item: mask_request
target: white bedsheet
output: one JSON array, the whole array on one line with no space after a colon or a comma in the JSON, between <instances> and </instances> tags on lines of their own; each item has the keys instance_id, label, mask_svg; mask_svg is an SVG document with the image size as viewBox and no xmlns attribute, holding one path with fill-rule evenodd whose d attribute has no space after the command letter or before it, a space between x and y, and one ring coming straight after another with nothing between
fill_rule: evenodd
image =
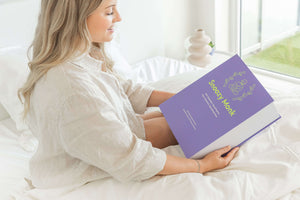
<instances>
[{"instance_id":1,"label":"white bedsheet","mask_svg":"<svg viewBox=\"0 0 300 200\"><path fill-rule=\"evenodd\" d=\"M254 137L242 146L238 154L228 167L224 169L208 173L204 175L192 173L183 174L168 176L155 177L143 182L133 182L124 184L110 178L103 180L93 182L77 188L60 188L49 190L38 190L40 189L27 190L21 197L15 192L16 199L47 199L72 200L87 199L91 200L102 199L124 199L137 200L170 199L174 200L185 199L241 199L245 200L250 199L263 199L261 200L276 199L284 200L291 199L300 199L300 98L300 85L272 79L263 75L256 74L257 76L273 97L275 99L275 103L282 118L277 122ZM206 71L200 70L181 74L176 76L170 77L152 84L151 85L159 89L176 92L183 88L204 74ZM183 156L182 152L178 146L172 146L165 149L168 152L174 155Z\"/></svg>"},{"instance_id":2,"label":"white bedsheet","mask_svg":"<svg viewBox=\"0 0 300 200\"><path fill-rule=\"evenodd\" d=\"M29 145L24 146L22 143L24 137L31 137L31 135L27 135L25 132L20 138L19 134L23 134L16 130L15 122L10 118L8 118L0 121L0 182L0 199L3 200L9 199L10 193L14 193L15 187L16 189L16 184L22 184L22 178L28 176L28 162L32 154L32 150L33 146L30 146L26 149L23 148ZM36 144L36 142L33 138L33 144ZM29 140L26 141L29 142Z\"/></svg>"}]
</instances>

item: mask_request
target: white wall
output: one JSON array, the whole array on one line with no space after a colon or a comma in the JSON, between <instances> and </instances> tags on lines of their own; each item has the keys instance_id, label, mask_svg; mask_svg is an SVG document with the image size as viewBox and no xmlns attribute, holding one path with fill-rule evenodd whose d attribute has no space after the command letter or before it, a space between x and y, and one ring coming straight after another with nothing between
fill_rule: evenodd
<instances>
[{"instance_id":1,"label":"white wall","mask_svg":"<svg viewBox=\"0 0 300 200\"><path fill-rule=\"evenodd\" d=\"M119 39L121 43L122 52L131 64L146 58L159 55L180 59L184 59L185 55L185 50L184 43L186 38L191 35L194 30L199 28L204 29L209 36L215 41L215 2L216 0L125 0L119 0L121 14L124 20L120 26L122 34ZM0 9L0 23L1 27L0 32L0 47L23 44L26 39L26 43L30 43L34 31L37 18L37 13L40 0L6 0L7 3L1 4ZM128 52L128 48L137 50ZM127 27L122 30L122 26Z\"/></svg>"},{"instance_id":2,"label":"white wall","mask_svg":"<svg viewBox=\"0 0 300 200\"><path fill-rule=\"evenodd\" d=\"M233 54L238 53L240 53L240 9L239 11L240 5L240 0L215 0L215 28L216 48L217 50L222 51L229 52Z\"/></svg>"},{"instance_id":3,"label":"white wall","mask_svg":"<svg viewBox=\"0 0 300 200\"><path fill-rule=\"evenodd\" d=\"M215 8L216 10L215 11L216 15L215 16L215 40L216 38L215 44L216 42L216 47L218 50L227 51L229 48L230 43L229 36L229 21L230 23L229 14L229 1L231 0L216 0Z\"/></svg>"},{"instance_id":4,"label":"white wall","mask_svg":"<svg viewBox=\"0 0 300 200\"><path fill-rule=\"evenodd\" d=\"M215 38L215 10L214 8L215 4L214 0L163 0L164 9L163 23L164 25L164 34L165 56L180 59L184 59L185 54L185 50L184 43L186 38L191 35L194 30L201 28L212 38L213 42Z\"/></svg>"},{"instance_id":5,"label":"white wall","mask_svg":"<svg viewBox=\"0 0 300 200\"><path fill-rule=\"evenodd\" d=\"M121 32L119 40L122 53L128 61L128 62L132 64L150 57L153 57L159 55L164 55L163 32L163 23L162 19L163 13L163 6L160 0L118 0L119 5L120 14L123 20L119 24L120 30Z\"/></svg>"},{"instance_id":6,"label":"white wall","mask_svg":"<svg viewBox=\"0 0 300 200\"><path fill-rule=\"evenodd\" d=\"M5 1L5 4L3 0L0 3L0 26L1 24L0 33L0 48L3 47L18 45L25 46L29 45L32 41L37 19L38 18L39 2L38 0L14 1ZM30 11L32 12L25 12Z\"/></svg>"}]
</instances>

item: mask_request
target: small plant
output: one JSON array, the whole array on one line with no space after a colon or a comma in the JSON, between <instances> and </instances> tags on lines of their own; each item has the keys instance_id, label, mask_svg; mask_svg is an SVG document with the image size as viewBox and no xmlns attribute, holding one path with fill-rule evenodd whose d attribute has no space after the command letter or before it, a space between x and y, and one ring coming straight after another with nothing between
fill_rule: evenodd
<instances>
[{"instance_id":1,"label":"small plant","mask_svg":"<svg viewBox=\"0 0 300 200\"><path fill-rule=\"evenodd\" d=\"M208 54L213 55L215 50L215 48L214 50L215 45L211 40L209 44L208 44L212 49L210 53Z\"/></svg>"},{"instance_id":2,"label":"small plant","mask_svg":"<svg viewBox=\"0 0 300 200\"><path fill-rule=\"evenodd\" d=\"M214 48L215 44L211 41L210 40L209 46L212 48Z\"/></svg>"}]
</instances>

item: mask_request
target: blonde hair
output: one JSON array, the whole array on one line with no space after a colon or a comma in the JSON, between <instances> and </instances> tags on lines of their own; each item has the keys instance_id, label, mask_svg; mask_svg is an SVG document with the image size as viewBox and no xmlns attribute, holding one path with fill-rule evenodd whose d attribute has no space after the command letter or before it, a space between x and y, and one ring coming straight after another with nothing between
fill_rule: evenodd
<instances>
[{"instance_id":1,"label":"blonde hair","mask_svg":"<svg viewBox=\"0 0 300 200\"><path fill-rule=\"evenodd\" d=\"M26 82L23 87L19 89L18 94L20 100L24 105L24 119L30 108L30 97L36 83L44 75L52 68L90 50L93 45L100 48L106 67L111 70L113 63L110 58L109 59L105 53L103 43L92 43L90 39L91 38L88 30L86 21L88 16L101 4L102 0L41 0L41 8L33 42L29 48L28 53L32 48L32 58L28 64L30 72ZM23 97L24 102L23 102L21 97Z\"/></svg>"}]
</instances>

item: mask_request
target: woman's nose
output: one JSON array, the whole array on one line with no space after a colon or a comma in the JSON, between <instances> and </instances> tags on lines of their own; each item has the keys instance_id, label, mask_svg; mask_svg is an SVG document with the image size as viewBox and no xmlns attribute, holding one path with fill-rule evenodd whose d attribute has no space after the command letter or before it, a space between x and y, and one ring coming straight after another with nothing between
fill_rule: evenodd
<instances>
[{"instance_id":1,"label":"woman's nose","mask_svg":"<svg viewBox=\"0 0 300 200\"><path fill-rule=\"evenodd\" d=\"M114 22L120 22L122 19L118 11L117 10L114 20Z\"/></svg>"}]
</instances>

